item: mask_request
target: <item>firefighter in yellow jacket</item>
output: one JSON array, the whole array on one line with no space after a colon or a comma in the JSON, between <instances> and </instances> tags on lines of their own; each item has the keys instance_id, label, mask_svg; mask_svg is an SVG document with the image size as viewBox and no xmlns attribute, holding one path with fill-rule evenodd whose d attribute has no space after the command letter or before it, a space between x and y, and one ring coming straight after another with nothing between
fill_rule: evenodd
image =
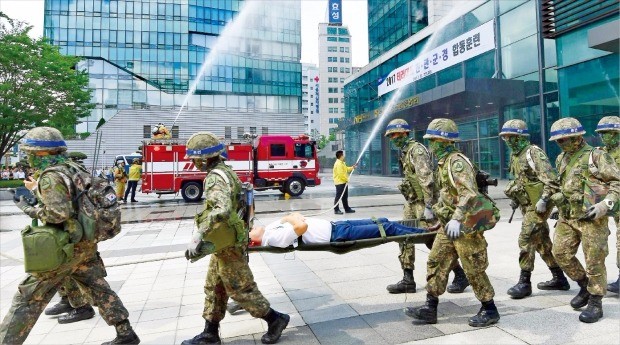
<instances>
[{"instance_id":1,"label":"firefighter in yellow jacket","mask_svg":"<svg viewBox=\"0 0 620 345\"><path fill-rule=\"evenodd\" d=\"M336 161L333 168L333 176L334 182L336 189L336 196L334 202L335 206L334 211L335 214L343 214L339 207L339 202L341 198L345 213L354 213L355 211L349 206L348 201L348 187L349 175L358 164L348 167L345 162L345 156L343 150L336 151Z\"/></svg>"}]
</instances>

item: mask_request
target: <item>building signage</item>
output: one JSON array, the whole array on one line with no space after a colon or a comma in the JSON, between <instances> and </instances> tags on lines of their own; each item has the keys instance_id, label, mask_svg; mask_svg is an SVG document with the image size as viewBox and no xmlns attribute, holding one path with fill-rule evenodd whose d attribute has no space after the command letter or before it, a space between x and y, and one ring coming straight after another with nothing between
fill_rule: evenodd
<instances>
[{"instance_id":1,"label":"building signage","mask_svg":"<svg viewBox=\"0 0 620 345\"><path fill-rule=\"evenodd\" d=\"M494 26L493 21L490 21L430 51L422 53L416 58L410 62L392 71L385 77L378 80L378 96L382 95L454 65L479 55L495 48L495 43Z\"/></svg>"},{"instance_id":2,"label":"building signage","mask_svg":"<svg viewBox=\"0 0 620 345\"><path fill-rule=\"evenodd\" d=\"M329 0L329 6L328 10L329 16L329 24L342 24L342 8L341 0Z\"/></svg>"}]
</instances>

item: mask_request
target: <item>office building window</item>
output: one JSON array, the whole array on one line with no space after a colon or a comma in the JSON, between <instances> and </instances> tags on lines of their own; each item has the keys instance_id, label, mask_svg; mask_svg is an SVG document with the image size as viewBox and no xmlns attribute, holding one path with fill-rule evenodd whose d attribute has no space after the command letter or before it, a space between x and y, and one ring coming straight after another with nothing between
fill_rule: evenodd
<instances>
[{"instance_id":1,"label":"office building window","mask_svg":"<svg viewBox=\"0 0 620 345\"><path fill-rule=\"evenodd\" d=\"M262 127L262 133L263 135L267 135L268 133L268 127Z\"/></svg>"},{"instance_id":2,"label":"office building window","mask_svg":"<svg viewBox=\"0 0 620 345\"><path fill-rule=\"evenodd\" d=\"M232 139L232 130L230 126L225 126L225 139Z\"/></svg>"},{"instance_id":3,"label":"office building window","mask_svg":"<svg viewBox=\"0 0 620 345\"><path fill-rule=\"evenodd\" d=\"M244 131L244 127L237 127L237 139L243 139Z\"/></svg>"}]
</instances>

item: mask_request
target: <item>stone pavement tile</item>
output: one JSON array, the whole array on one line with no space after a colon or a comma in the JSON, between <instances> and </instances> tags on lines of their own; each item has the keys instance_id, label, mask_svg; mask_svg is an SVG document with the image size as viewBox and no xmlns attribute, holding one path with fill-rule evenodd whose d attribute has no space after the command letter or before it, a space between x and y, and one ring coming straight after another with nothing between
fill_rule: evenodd
<instances>
[{"instance_id":1,"label":"stone pavement tile","mask_svg":"<svg viewBox=\"0 0 620 345\"><path fill-rule=\"evenodd\" d=\"M245 335L249 335L254 333L258 333L266 331L266 322L260 319L252 318L252 319L235 322L231 322L224 324L220 327L220 336L223 338L235 337Z\"/></svg>"},{"instance_id":2,"label":"stone pavement tile","mask_svg":"<svg viewBox=\"0 0 620 345\"><path fill-rule=\"evenodd\" d=\"M202 317L202 311L199 312L192 315L184 316L178 318L177 329L180 330L185 329L200 330L204 329L205 321Z\"/></svg>"},{"instance_id":3,"label":"stone pavement tile","mask_svg":"<svg viewBox=\"0 0 620 345\"><path fill-rule=\"evenodd\" d=\"M315 309L301 312L300 313L305 323L310 325L316 323L332 320L347 318L358 315L349 305L345 304L340 305L320 307Z\"/></svg>"},{"instance_id":4,"label":"stone pavement tile","mask_svg":"<svg viewBox=\"0 0 620 345\"><path fill-rule=\"evenodd\" d=\"M193 277L192 276L190 280L186 275L186 279L183 285L184 289L186 287L204 287L205 283L205 278L199 279ZM178 290L183 290L181 289L180 289Z\"/></svg>"},{"instance_id":5,"label":"stone pavement tile","mask_svg":"<svg viewBox=\"0 0 620 345\"><path fill-rule=\"evenodd\" d=\"M271 294L284 292L284 291L283 287L279 284L271 284L267 285L260 285L258 286L261 293L265 295Z\"/></svg>"},{"instance_id":6,"label":"stone pavement tile","mask_svg":"<svg viewBox=\"0 0 620 345\"><path fill-rule=\"evenodd\" d=\"M288 292L289 291L303 289L311 289L325 287L327 286L323 280L316 278L317 279L298 281L284 281L280 282L281 288ZM259 287L260 289L260 284Z\"/></svg>"},{"instance_id":7,"label":"stone pavement tile","mask_svg":"<svg viewBox=\"0 0 620 345\"><path fill-rule=\"evenodd\" d=\"M262 336L262 332L258 336L258 342L256 339L254 334L250 334L242 336L223 339L223 343L228 344L240 345L244 345L261 344L260 340L260 336ZM281 338L277 343L281 343Z\"/></svg>"},{"instance_id":8,"label":"stone pavement tile","mask_svg":"<svg viewBox=\"0 0 620 345\"><path fill-rule=\"evenodd\" d=\"M321 344L315 336L309 326L290 327L290 322L289 327L283 332L278 344L285 344L308 345L316 345ZM257 334L254 336L258 339L257 343L260 343L260 338L263 334ZM226 339L225 343L228 343L228 339Z\"/></svg>"},{"instance_id":9,"label":"stone pavement tile","mask_svg":"<svg viewBox=\"0 0 620 345\"><path fill-rule=\"evenodd\" d=\"M36 334L36 335L31 333L27 338L24 343L24 345L32 345L39 344L47 335L47 333L41 334Z\"/></svg>"},{"instance_id":10,"label":"stone pavement tile","mask_svg":"<svg viewBox=\"0 0 620 345\"><path fill-rule=\"evenodd\" d=\"M317 309L319 308L323 308L345 304L346 302L340 298L336 295L332 294L333 295L322 296L300 300L296 300L292 302L297 310L300 312Z\"/></svg>"},{"instance_id":11,"label":"stone pavement tile","mask_svg":"<svg viewBox=\"0 0 620 345\"><path fill-rule=\"evenodd\" d=\"M137 291L132 293L127 293L123 291L126 291L122 289L117 293L123 302L131 303L130 302L146 301L148 298L148 291L145 291L141 292Z\"/></svg>"},{"instance_id":12,"label":"stone pavement tile","mask_svg":"<svg viewBox=\"0 0 620 345\"><path fill-rule=\"evenodd\" d=\"M181 306L179 316L187 316L202 315L203 309L203 305L197 304L192 304L190 305L183 305Z\"/></svg>"},{"instance_id":13,"label":"stone pavement tile","mask_svg":"<svg viewBox=\"0 0 620 345\"><path fill-rule=\"evenodd\" d=\"M287 291L286 293L290 299L292 301L323 296L332 295L336 292L330 288L326 286L322 286L322 287L305 290L299 290Z\"/></svg>"},{"instance_id":14,"label":"stone pavement tile","mask_svg":"<svg viewBox=\"0 0 620 345\"><path fill-rule=\"evenodd\" d=\"M178 317L180 306L176 306L157 309L147 310L143 311L140 316L139 321L142 322L170 318L174 318Z\"/></svg>"},{"instance_id":15,"label":"stone pavement tile","mask_svg":"<svg viewBox=\"0 0 620 345\"><path fill-rule=\"evenodd\" d=\"M30 333L31 335L46 334L51 332L55 328L59 325L56 318L52 318L44 317L44 314L41 315L37 321L32 329ZM7 314L3 314L2 317L3 317Z\"/></svg>"},{"instance_id":16,"label":"stone pavement tile","mask_svg":"<svg viewBox=\"0 0 620 345\"><path fill-rule=\"evenodd\" d=\"M309 326L316 337L321 344L335 344L339 345L352 344L385 344L386 340L365 322L363 318L359 316L311 324Z\"/></svg>"},{"instance_id":17,"label":"stone pavement tile","mask_svg":"<svg viewBox=\"0 0 620 345\"><path fill-rule=\"evenodd\" d=\"M81 344L86 340L90 333L92 329L82 329L80 330L76 330L65 332L52 332L47 334L39 344Z\"/></svg>"},{"instance_id":18,"label":"stone pavement tile","mask_svg":"<svg viewBox=\"0 0 620 345\"><path fill-rule=\"evenodd\" d=\"M405 344L528 344L518 338L496 327L488 327L490 328L474 329L471 331L454 334L435 337L409 342Z\"/></svg>"},{"instance_id":19,"label":"stone pavement tile","mask_svg":"<svg viewBox=\"0 0 620 345\"><path fill-rule=\"evenodd\" d=\"M330 269L332 270L325 270L315 271L321 280L327 283L331 283L348 282L389 276L393 276L392 272L384 270L382 265L368 265L366 266L353 267Z\"/></svg>"},{"instance_id":20,"label":"stone pavement tile","mask_svg":"<svg viewBox=\"0 0 620 345\"><path fill-rule=\"evenodd\" d=\"M451 302L442 302L441 299L438 308L438 323L432 326L436 328L444 334L449 334L470 331L474 328L468 325L468 319L476 313L477 313L478 309L474 312L469 312L463 308ZM423 304L423 302L419 304L415 304L414 306L418 306ZM418 328L420 325L416 325Z\"/></svg>"},{"instance_id":21,"label":"stone pavement tile","mask_svg":"<svg viewBox=\"0 0 620 345\"><path fill-rule=\"evenodd\" d=\"M438 329L429 325L412 325L411 320L402 310L389 311L364 315L360 316L378 333L390 344L397 344L413 340L424 339L444 335Z\"/></svg>"},{"instance_id":22,"label":"stone pavement tile","mask_svg":"<svg viewBox=\"0 0 620 345\"><path fill-rule=\"evenodd\" d=\"M183 306L188 305L200 305L204 303L205 296L204 292L200 291L197 292L199 293L193 294L184 294L182 297L181 305Z\"/></svg>"},{"instance_id":23,"label":"stone pavement tile","mask_svg":"<svg viewBox=\"0 0 620 345\"><path fill-rule=\"evenodd\" d=\"M164 332L144 334L140 333L138 335L141 341L141 344L174 344L175 336L175 330L171 331L164 331Z\"/></svg>"},{"instance_id":24,"label":"stone pavement tile","mask_svg":"<svg viewBox=\"0 0 620 345\"><path fill-rule=\"evenodd\" d=\"M357 313L361 315L396 310L401 311L406 307L414 305L423 304L425 300L425 294L390 294L386 292L386 293L380 295L365 297L354 299L347 299L346 301Z\"/></svg>"},{"instance_id":25,"label":"stone pavement tile","mask_svg":"<svg viewBox=\"0 0 620 345\"><path fill-rule=\"evenodd\" d=\"M178 295L179 296L170 295L172 296L164 296L157 298L149 296L149 298L143 308L145 311L148 310L164 308L169 307L179 307L181 303L182 296Z\"/></svg>"},{"instance_id":26,"label":"stone pavement tile","mask_svg":"<svg viewBox=\"0 0 620 345\"><path fill-rule=\"evenodd\" d=\"M163 332L175 331L177 328L177 318L168 318L170 319L152 320L154 321L139 322L133 325L135 332L139 334L139 335Z\"/></svg>"},{"instance_id":27,"label":"stone pavement tile","mask_svg":"<svg viewBox=\"0 0 620 345\"><path fill-rule=\"evenodd\" d=\"M316 279L320 278L313 272L304 272L300 273L286 274L281 274L276 277L276 279L280 282L295 282Z\"/></svg>"},{"instance_id":28,"label":"stone pavement tile","mask_svg":"<svg viewBox=\"0 0 620 345\"><path fill-rule=\"evenodd\" d=\"M546 343L563 344L571 342L594 344L590 339L606 334L606 343L610 343L614 340L620 340L620 311L619 304L615 304L613 308L604 304L604 317L596 323L588 324L580 322L578 318L581 311L574 310L569 306L565 306L535 311L503 317L496 326L520 339L526 339L529 344L541 344Z\"/></svg>"},{"instance_id":29,"label":"stone pavement tile","mask_svg":"<svg viewBox=\"0 0 620 345\"><path fill-rule=\"evenodd\" d=\"M335 258L331 258L315 260L306 260L305 263L312 271L317 272L327 270L331 270L341 268L345 268L361 266L360 259L361 257L358 250L358 252L343 254Z\"/></svg>"},{"instance_id":30,"label":"stone pavement tile","mask_svg":"<svg viewBox=\"0 0 620 345\"><path fill-rule=\"evenodd\" d=\"M185 279L185 275L173 275L175 276L163 277L158 277L156 281L153 283L152 292L158 291L173 290L181 290L184 286Z\"/></svg>"},{"instance_id":31,"label":"stone pavement tile","mask_svg":"<svg viewBox=\"0 0 620 345\"><path fill-rule=\"evenodd\" d=\"M280 293L267 294L263 294L266 299L268 299L271 304L283 303L291 301L287 294L285 293L280 292Z\"/></svg>"},{"instance_id":32,"label":"stone pavement tile","mask_svg":"<svg viewBox=\"0 0 620 345\"><path fill-rule=\"evenodd\" d=\"M297 308L296 307L291 301L286 301L288 302L275 303L271 303L271 308L278 311L279 312L289 314L298 312Z\"/></svg>"},{"instance_id":33,"label":"stone pavement tile","mask_svg":"<svg viewBox=\"0 0 620 345\"><path fill-rule=\"evenodd\" d=\"M385 287L389 284L394 283L393 278L391 277L383 277L379 278L373 278L348 282L335 283L329 284L329 287L333 289L340 296L345 299L351 299L364 297L381 295L386 293Z\"/></svg>"}]
</instances>

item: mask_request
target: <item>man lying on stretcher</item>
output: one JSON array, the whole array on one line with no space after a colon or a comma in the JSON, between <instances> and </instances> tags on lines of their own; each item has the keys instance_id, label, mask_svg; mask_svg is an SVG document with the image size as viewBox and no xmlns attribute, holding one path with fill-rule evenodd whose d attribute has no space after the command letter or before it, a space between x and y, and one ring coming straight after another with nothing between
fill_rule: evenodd
<instances>
[{"instance_id":1,"label":"man lying on stretcher","mask_svg":"<svg viewBox=\"0 0 620 345\"><path fill-rule=\"evenodd\" d=\"M398 223L389 221L385 218L341 221L331 222L320 218L306 217L298 213L292 213L266 226L256 226L249 232L250 240L250 246L268 246L285 248L291 245L301 236L303 243L310 244L349 241L363 239L380 238L381 234L377 222L381 224L387 236L398 236L426 232L426 229L405 226Z\"/></svg>"}]
</instances>

